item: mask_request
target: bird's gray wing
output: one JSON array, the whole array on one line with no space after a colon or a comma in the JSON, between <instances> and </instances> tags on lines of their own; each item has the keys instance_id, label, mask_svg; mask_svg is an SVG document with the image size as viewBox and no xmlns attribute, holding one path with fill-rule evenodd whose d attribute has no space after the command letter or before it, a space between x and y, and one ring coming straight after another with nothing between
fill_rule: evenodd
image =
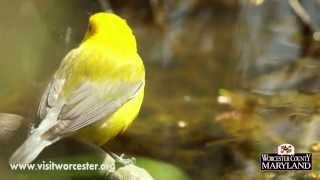
<instances>
[{"instance_id":1,"label":"bird's gray wing","mask_svg":"<svg viewBox=\"0 0 320 180\"><path fill-rule=\"evenodd\" d=\"M37 114L40 119L44 119L47 114L49 109L50 109L56 105L61 90L62 90L65 80L67 77L67 72L69 67L68 66L66 62L71 61L76 58L77 55L79 55L79 51L77 49L73 49L68 53L62 61L62 62L59 69L60 71L55 74L53 78L48 85L41 98Z\"/></svg>"},{"instance_id":2,"label":"bird's gray wing","mask_svg":"<svg viewBox=\"0 0 320 180\"><path fill-rule=\"evenodd\" d=\"M57 125L50 129L46 134L50 137L62 136L71 133L98 121L109 116L124 104L136 96L138 92L143 86L143 81L133 83L121 82L109 82L102 84L97 85L97 84L86 82L81 84L71 95L66 101L66 102L62 108L59 116Z\"/></svg>"},{"instance_id":3,"label":"bird's gray wing","mask_svg":"<svg viewBox=\"0 0 320 180\"><path fill-rule=\"evenodd\" d=\"M63 87L64 83L64 79L55 79L55 78L50 82L41 98L40 103L38 110L38 115L40 119L44 119L47 114L49 109L50 109L56 105L60 92Z\"/></svg>"}]
</instances>

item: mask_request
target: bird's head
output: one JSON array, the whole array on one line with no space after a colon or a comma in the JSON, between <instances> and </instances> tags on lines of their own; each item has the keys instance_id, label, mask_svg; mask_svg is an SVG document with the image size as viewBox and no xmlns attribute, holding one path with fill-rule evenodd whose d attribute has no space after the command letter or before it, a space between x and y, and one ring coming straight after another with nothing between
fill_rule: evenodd
<instances>
[{"instance_id":1,"label":"bird's head","mask_svg":"<svg viewBox=\"0 0 320 180\"><path fill-rule=\"evenodd\" d=\"M88 28L83 41L90 41L95 43L104 44L115 47L116 48L120 48L136 52L136 40L133 34L131 29L124 19L112 13L101 12L91 15L89 21Z\"/></svg>"}]
</instances>

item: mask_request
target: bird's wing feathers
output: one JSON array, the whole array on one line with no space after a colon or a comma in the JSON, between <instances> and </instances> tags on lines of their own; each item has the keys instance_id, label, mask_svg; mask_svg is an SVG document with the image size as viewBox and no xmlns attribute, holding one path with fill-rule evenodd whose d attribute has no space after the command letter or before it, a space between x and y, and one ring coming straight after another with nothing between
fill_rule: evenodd
<instances>
[{"instance_id":1,"label":"bird's wing feathers","mask_svg":"<svg viewBox=\"0 0 320 180\"><path fill-rule=\"evenodd\" d=\"M63 107L59 117L59 120L63 121L66 120L70 122L64 129L61 133L69 133L91 124L101 119L110 115L114 112L120 107L134 97L135 97L139 90L143 86L143 81L133 83L126 83L122 82L112 83L110 82L106 84L101 88L89 83L85 83L81 85L79 89L75 91L71 97ZM101 93L99 96L99 92Z\"/></svg>"},{"instance_id":2,"label":"bird's wing feathers","mask_svg":"<svg viewBox=\"0 0 320 180\"><path fill-rule=\"evenodd\" d=\"M53 107L56 103L58 98L58 96L63 87L64 83L64 80L62 79L53 79L49 84L46 89L44 93L41 98L40 103L38 110L38 115L40 119L44 119L47 114L49 109Z\"/></svg>"},{"instance_id":3,"label":"bird's wing feathers","mask_svg":"<svg viewBox=\"0 0 320 180\"><path fill-rule=\"evenodd\" d=\"M59 116L57 125L50 129L46 134L47 139L52 139L58 136L63 136L69 134L89 125L109 116L117 110L124 104L136 96L138 92L143 85L143 81L133 83L119 82L109 82L102 85L97 85L92 83L86 82L82 84L78 89L74 90L70 97L66 101L62 108Z\"/></svg>"},{"instance_id":4,"label":"bird's wing feathers","mask_svg":"<svg viewBox=\"0 0 320 180\"><path fill-rule=\"evenodd\" d=\"M47 87L41 98L38 110L38 115L40 119L44 119L47 114L49 109L53 107L57 102L60 93L64 85L65 80L67 75L66 74L66 73L69 67L67 63L65 62L70 61L71 61L76 58L79 54L79 50L75 49L73 50L72 50L66 55L61 64L59 70L60 75L59 76L56 74Z\"/></svg>"}]
</instances>

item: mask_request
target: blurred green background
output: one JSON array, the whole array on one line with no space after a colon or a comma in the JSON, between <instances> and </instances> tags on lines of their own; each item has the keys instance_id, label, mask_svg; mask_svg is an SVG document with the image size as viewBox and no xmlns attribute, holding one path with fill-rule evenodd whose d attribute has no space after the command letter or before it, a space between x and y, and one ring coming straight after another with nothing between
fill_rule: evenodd
<instances>
[{"instance_id":1,"label":"blurred green background","mask_svg":"<svg viewBox=\"0 0 320 180\"><path fill-rule=\"evenodd\" d=\"M319 50L320 1L316 0L299 1L310 21L304 22L300 15L294 10L294 1L260 0L179 0L175 1L163 0L140 0L134 1L108 0L31 0L27 1L17 0L8 1L0 0L0 112L18 113L26 117L24 128L12 139L0 142L0 179L34 179L39 176L30 176L22 172L16 177L14 171L10 171L7 162L10 155L26 136L30 124L37 121L36 114L39 99L50 78L67 52L78 45L87 27L88 17L93 13L111 9L116 13L125 18L135 33L138 43L139 52L146 66L146 92L142 110L137 119L125 133L104 146L116 152L138 157L138 164L150 171L158 180L171 180L194 179L198 180L229 179L317 178L317 157L314 162L315 171L306 173L260 173L259 156L261 152L274 152L279 143L292 143L301 151L315 151L318 137L318 98L320 65L318 61ZM69 142L59 142L46 150L41 157L63 157L78 150ZM93 179L80 175L62 175L58 172L41 173L40 179ZM227 104L217 101L218 97L230 98Z\"/></svg>"}]
</instances>

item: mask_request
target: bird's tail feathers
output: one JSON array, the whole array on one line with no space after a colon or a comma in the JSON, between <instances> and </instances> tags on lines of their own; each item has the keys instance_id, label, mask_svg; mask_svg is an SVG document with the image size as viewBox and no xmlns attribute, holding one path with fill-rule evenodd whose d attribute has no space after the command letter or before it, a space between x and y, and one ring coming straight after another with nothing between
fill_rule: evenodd
<instances>
[{"instance_id":1,"label":"bird's tail feathers","mask_svg":"<svg viewBox=\"0 0 320 180\"><path fill-rule=\"evenodd\" d=\"M43 149L53 143L55 142L53 141L48 141L44 139L37 133L33 133L32 135L28 137L28 138L14 153L10 158L9 160L9 164L25 164L30 163L35 160L38 155L40 154Z\"/></svg>"}]
</instances>

